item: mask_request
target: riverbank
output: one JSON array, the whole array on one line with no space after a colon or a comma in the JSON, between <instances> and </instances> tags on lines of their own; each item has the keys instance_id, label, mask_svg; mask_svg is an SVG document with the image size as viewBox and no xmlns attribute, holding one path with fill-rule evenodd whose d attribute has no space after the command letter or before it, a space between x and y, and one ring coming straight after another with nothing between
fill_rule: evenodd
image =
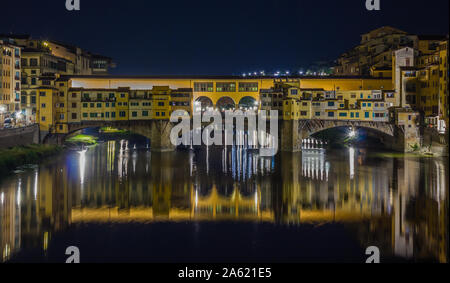
<instances>
[{"instance_id":1,"label":"riverbank","mask_svg":"<svg viewBox=\"0 0 450 283\"><path fill-rule=\"evenodd\" d=\"M8 149L0 149L0 178L5 176L11 173L15 169L20 166L27 164L39 163L44 159L57 154L62 151L62 147L54 145L50 145L32 144L34 145L22 146L15 147Z\"/></svg>"}]
</instances>

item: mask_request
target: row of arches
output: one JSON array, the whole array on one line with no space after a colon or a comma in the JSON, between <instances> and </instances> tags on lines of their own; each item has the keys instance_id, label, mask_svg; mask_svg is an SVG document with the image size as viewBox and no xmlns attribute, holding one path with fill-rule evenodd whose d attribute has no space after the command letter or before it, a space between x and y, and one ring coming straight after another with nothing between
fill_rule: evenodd
<instances>
[{"instance_id":1,"label":"row of arches","mask_svg":"<svg viewBox=\"0 0 450 283\"><path fill-rule=\"evenodd\" d=\"M240 109L252 109L258 106L258 102L255 98L248 96L242 98L236 106L236 101L230 97L226 96L222 97L217 101L216 105L214 105L212 100L208 97L204 96L200 96L195 101L199 107L203 110L210 108L216 108L220 110L230 110L239 108Z\"/></svg>"}]
</instances>

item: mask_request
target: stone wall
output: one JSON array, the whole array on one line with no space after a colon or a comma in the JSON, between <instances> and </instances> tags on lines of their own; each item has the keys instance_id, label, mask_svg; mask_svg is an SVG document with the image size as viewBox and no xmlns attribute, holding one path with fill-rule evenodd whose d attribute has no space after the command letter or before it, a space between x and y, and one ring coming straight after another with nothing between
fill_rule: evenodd
<instances>
[{"instance_id":1,"label":"stone wall","mask_svg":"<svg viewBox=\"0 0 450 283\"><path fill-rule=\"evenodd\" d=\"M29 126L20 128L6 129L0 129L0 149L8 148L16 146L20 146L34 144L39 144L39 126L36 124Z\"/></svg>"}]
</instances>

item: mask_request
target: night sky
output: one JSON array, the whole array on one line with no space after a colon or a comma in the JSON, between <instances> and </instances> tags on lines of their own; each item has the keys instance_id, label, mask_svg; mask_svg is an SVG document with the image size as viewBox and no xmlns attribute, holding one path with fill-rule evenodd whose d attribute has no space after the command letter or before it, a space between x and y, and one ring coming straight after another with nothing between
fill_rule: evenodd
<instances>
[{"instance_id":1,"label":"night sky","mask_svg":"<svg viewBox=\"0 0 450 283\"><path fill-rule=\"evenodd\" d=\"M389 25L416 34L448 34L449 16L449 0L381 0L381 11L366 11L365 0L229 0L225 1L215 0L202 1L192 0L173 1L133 0L81 0L81 11L68 12L65 8L65 0L2 0L0 33L25 33L37 38L49 38L77 45L90 51L112 57L117 64L114 74L138 75L217 74L240 74L244 72L263 70L270 71L296 70L315 61L335 59L360 41L361 34L384 25Z\"/></svg>"}]
</instances>

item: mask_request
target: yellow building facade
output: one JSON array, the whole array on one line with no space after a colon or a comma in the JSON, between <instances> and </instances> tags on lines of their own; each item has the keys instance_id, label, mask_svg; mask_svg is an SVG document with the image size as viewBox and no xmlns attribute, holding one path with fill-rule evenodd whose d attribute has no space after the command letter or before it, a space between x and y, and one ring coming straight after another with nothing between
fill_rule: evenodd
<instances>
[{"instance_id":1,"label":"yellow building facade","mask_svg":"<svg viewBox=\"0 0 450 283\"><path fill-rule=\"evenodd\" d=\"M52 80L48 77L40 77L46 84L32 89L36 94L36 111L38 123L42 124L41 130L64 134L69 132L68 124L95 121L117 121L161 119L167 121L174 110L184 110L191 115L194 102L200 99L210 99L212 107L217 107L221 99L230 98L236 108L247 98L254 99L257 109L278 110L284 119L373 119L375 114L373 109L362 110L361 107L368 107L369 103L360 103L363 99L375 101L379 102L378 108L388 106L384 100L384 90L392 89L392 80L387 78L325 77L306 77L282 79L278 78L207 77L186 78L182 77L123 77L63 76ZM282 88L279 92L265 94L275 102L265 103L262 95L266 89ZM38 93L40 88L52 93L42 98ZM45 99L46 108L42 109L42 99ZM292 100L288 105L286 99ZM41 116L46 117L42 121Z\"/></svg>"}]
</instances>

